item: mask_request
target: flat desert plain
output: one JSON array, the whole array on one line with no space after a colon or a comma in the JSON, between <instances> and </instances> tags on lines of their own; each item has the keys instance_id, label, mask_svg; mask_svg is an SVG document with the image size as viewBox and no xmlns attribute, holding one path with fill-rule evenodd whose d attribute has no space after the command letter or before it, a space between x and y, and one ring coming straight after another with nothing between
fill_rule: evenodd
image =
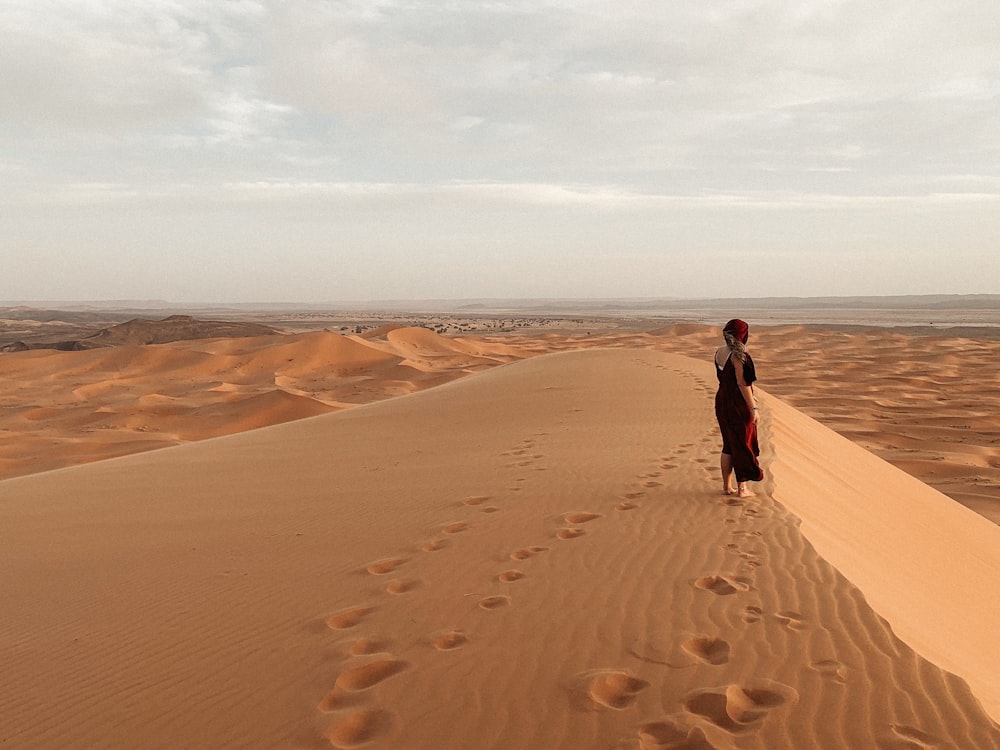
<instances>
[{"instance_id":1,"label":"flat desert plain","mask_svg":"<svg viewBox=\"0 0 1000 750\"><path fill-rule=\"evenodd\" d=\"M690 324L639 331L542 331L445 337L424 328L387 326L352 335L322 331L0 355L3 442L0 490L0 654L0 743L15 748L621 748L695 750L838 748L1000 748L1000 562L997 343L977 338L912 336L885 330L842 332L799 326L751 327L751 345L760 375L764 480L750 499L721 494L710 353L719 342L719 328Z\"/></svg>"}]
</instances>

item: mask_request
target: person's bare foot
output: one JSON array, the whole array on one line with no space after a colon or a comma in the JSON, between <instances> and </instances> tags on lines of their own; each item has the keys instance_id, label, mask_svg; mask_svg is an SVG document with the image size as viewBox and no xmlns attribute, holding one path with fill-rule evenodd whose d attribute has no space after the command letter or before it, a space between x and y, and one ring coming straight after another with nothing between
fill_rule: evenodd
<instances>
[{"instance_id":1,"label":"person's bare foot","mask_svg":"<svg viewBox=\"0 0 1000 750\"><path fill-rule=\"evenodd\" d=\"M755 496L755 493L751 491L748 487L744 486L740 486L738 490L738 497L742 498L751 497Z\"/></svg>"},{"instance_id":2,"label":"person's bare foot","mask_svg":"<svg viewBox=\"0 0 1000 750\"><path fill-rule=\"evenodd\" d=\"M737 493L737 488L727 486L723 488L723 494L729 496L733 495Z\"/></svg>"}]
</instances>

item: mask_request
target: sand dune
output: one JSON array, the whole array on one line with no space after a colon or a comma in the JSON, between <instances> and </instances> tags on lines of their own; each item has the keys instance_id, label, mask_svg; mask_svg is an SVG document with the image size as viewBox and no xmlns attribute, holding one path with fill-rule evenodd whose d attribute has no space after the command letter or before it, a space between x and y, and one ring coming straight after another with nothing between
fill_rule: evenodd
<instances>
[{"instance_id":1,"label":"sand dune","mask_svg":"<svg viewBox=\"0 0 1000 750\"><path fill-rule=\"evenodd\" d=\"M7 386L0 399L0 430L17 437L0 445L0 477L16 476L274 424L421 390L518 357L507 345L447 339L424 329L405 328L363 338L322 331L301 334L179 341L155 346L126 345L71 352L29 351L0 356L0 375Z\"/></svg>"},{"instance_id":2,"label":"sand dune","mask_svg":"<svg viewBox=\"0 0 1000 750\"><path fill-rule=\"evenodd\" d=\"M765 399L766 482L757 498L738 500L719 495L711 374L703 363L650 349L620 347L531 358L407 396L204 442L0 482L0 598L7 604L0 628L6 678L0 683L0 741L19 748L618 748L707 750L833 748L1000 748L995 653L1000 531L868 454L770 396ZM422 335L408 343L432 359L441 344ZM898 491L917 502L894 498L872 514L880 495ZM966 529L967 559L950 553Z\"/></svg>"},{"instance_id":3,"label":"sand dune","mask_svg":"<svg viewBox=\"0 0 1000 750\"><path fill-rule=\"evenodd\" d=\"M227 403L237 416L254 400L237 407L239 401L278 390L317 402L316 406L268 410L251 423L263 425L414 392L502 364L555 351L585 348L651 348L703 358L718 344L720 329L696 324L679 324L647 333L607 332L445 337L427 329L388 325L354 337L319 330L303 334L184 341L156 346L125 346L85 352L26 352L0 356L0 374L7 386L0 398L0 430L18 438L0 444L0 477L9 477L239 431L248 423L241 417L228 422ZM752 343L764 387L862 446L1000 525L1000 433L994 416L1000 409L1000 389L994 376L1000 341L905 335L887 330L850 334L804 326L754 327ZM153 409L152 396L165 398Z\"/></svg>"}]
</instances>

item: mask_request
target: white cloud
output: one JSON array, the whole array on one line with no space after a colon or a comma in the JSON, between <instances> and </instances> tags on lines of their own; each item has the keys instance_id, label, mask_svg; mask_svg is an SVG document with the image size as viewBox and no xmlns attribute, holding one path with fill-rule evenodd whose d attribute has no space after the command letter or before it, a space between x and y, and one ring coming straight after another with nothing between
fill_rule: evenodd
<instances>
[{"instance_id":1,"label":"white cloud","mask_svg":"<svg viewBox=\"0 0 1000 750\"><path fill-rule=\"evenodd\" d=\"M107 214L120 242L155 253L158 246L135 220L116 220L112 209L126 207L158 228L169 217L198 215L216 247L259 242L286 243L261 223L270 216L304 247L323 245L324 231L374 253L445 253L458 268L469 244L532 248L564 258L560 240L607 253L609 274L623 252L639 259L660 243L709 255L724 248L855 248L862 240L849 219L855 217L888 266L911 243L954 250L945 234L931 230L934 216L971 247L992 247L997 223L975 213L995 211L1000 175L1000 4L990 1L730 0L715 3L589 0L439 0L7 0L0 8L0 171L5 205L52 215L50 228L18 223L18 242L42 248L57 234L62 249L80 232L58 233L60 220L77 227L87 205ZM914 235L903 220L926 231Z\"/></svg>"}]
</instances>

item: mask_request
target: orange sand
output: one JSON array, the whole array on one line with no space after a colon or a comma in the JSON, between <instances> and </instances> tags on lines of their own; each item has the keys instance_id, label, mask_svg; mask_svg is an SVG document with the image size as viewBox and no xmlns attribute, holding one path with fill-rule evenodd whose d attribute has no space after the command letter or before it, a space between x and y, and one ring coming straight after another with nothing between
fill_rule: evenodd
<instances>
[{"instance_id":1,"label":"orange sand","mask_svg":"<svg viewBox=\"0 0 1000 750\"><path fill-rule=\"evenodd\" d=\"M498 367L527 354L508 343L447 339L403 328L367 340L314 333L272 341L216 341L63 355L64 402L38 404L14 416L38 427L55 446L42 460L56 461L67 424L83 458L91 458L82 407L108 415L105 430L120 446L139 417L161 443L221 434L227 424L253 426L259 409L297 418L321 404L336 412L221 438L0 481L0 646L2 656L0 743L19 748L667 748L701 750L836 748L1000 748L997 623L1000 599L1000 529L859 448L768 393L762 393L765 481L755 499L737 500L719 494L711 364L655 350L703 336L620 336L606 348L540 356ZM7 377L45 379L40 356L30 352L0 359ZM350 401L407 392L442 382L442 386L348 410ZM572 342L536 339L534 355ZM75 422L57 422L76 403Z\"/></svg>"},{"instance_id":2,"label":"orange sand","mask_svg":"<svg viewBox=\"0 0 1000 750\"><path fill-rule=\"evenodd\" d=\"M182 341L151 347L128 346L84 352L35 351L0 356L0 375L6 386L0 397L0 434L13 438L0 442L0 479L222 435L325 413L426 388L501 364L554 351L584 348L651 348L703 358L718 345L720 329L687 323L651 333L539 334L512 333L490 337L444 337L425 329L387 325L362 335L347 337L325 331L235 339ZM1000 430L993 415L1000 411L1000 387L994 369L1000 357L1000 341L904 335L885 330L850 334L799 326L754 327L752 345L764 387L860 445L1000 525Z\"/></svg>"}]
</instances>

